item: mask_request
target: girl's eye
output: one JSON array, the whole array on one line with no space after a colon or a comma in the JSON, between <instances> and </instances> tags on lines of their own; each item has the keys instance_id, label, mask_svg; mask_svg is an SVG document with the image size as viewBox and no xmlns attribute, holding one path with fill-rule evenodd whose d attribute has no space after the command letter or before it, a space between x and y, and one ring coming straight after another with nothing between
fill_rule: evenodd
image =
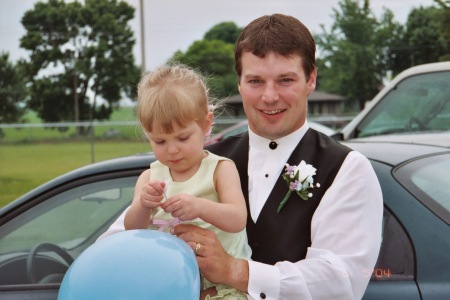
<instances>
[{"instance_id":1,"label":"girl's eye","mask_svg":"<svg viewBox=\"0 0 450 300\"><path fill-rule=\"evenodd\" d=\"M181 141L185 141L189 139L189 136L183 136L178 138L180 142Z\"/></svg>"},{"instance_id":2,"label":"girl's eye","mask_svg":"<svg viewBox=\"0 0 450 300\"><path fill-rule=\"evenodd\" d=\"M160 145L164 144L165 141L163 140L154 140L154 143L158 145Z\"/></svg>"}]
</instances>

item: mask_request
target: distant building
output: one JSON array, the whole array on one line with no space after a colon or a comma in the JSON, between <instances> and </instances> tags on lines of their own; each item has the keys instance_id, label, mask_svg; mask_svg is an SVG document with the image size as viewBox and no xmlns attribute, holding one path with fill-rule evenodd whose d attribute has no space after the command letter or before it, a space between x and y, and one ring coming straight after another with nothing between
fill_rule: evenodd
<instances>
[{"instance_id":1,"label":"distant building","mask_svg":"<svg viewBox=\"0 0 450 300\"><path fill-rule=\"evenodd\" d=\"M342 115L346 98L342 96L318 91L315 91L309 95L308 102L308 116L333 115ZM239 94L228 97L225 101L226 109L226 114L235 117L240 117L245 115L242 104L242 100L240 94Z\"/></svg>"},{"instance_id":2,"label":"distant building","mask_svg":"<svg viewBox=\"0 0 450 300\"><path fill-rule=\"evenodd\" d=\"M327 92L315 91L309 95L308 102L308 116L333 115L339 115L343 114L346 98L340 95L325 93Z\"/></svg>"}]
</instances>

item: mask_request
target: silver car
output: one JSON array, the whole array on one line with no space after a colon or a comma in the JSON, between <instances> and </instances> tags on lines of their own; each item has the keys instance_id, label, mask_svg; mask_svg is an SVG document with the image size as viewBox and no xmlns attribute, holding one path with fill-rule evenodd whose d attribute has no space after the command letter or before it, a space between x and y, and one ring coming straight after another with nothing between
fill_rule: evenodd
<instances>
[{"instance_id":1,"label":"silver car","mask_svg":"<svg viewBox=\"0 0 450 300\"><path fill-rule=\"evenodd\" d=\"M428 144L449 146L448 132L450 131L450 62L439 62L415 66L404 71L397 76L377 94L355 118L335 135L336 139L345 140L356 138L384 136L383 141L391 134L397 135L396 140L403 134L403 142L415 143L416 137L421 137L425 132L430 140Z\"/></svg>"}]
</instances>

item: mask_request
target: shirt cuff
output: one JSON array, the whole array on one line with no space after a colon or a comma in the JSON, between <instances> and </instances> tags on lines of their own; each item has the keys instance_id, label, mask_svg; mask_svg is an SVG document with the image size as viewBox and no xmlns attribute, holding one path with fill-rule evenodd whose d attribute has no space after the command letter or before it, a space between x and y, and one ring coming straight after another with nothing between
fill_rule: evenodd
<instances>
[{"instance_id":1,"label":"shirt cuff","mask_svg":"<svg viewBox=\"0 0 450 300\"><path fill-rule=\"evenodd\" d=\"M248 298L248 299L253 300L257 300L261 299L272 300L279 299L280 291L280 273L278 267L257 262L249 260L248 262L249 268Z\"/></svg>"}]
</instances>

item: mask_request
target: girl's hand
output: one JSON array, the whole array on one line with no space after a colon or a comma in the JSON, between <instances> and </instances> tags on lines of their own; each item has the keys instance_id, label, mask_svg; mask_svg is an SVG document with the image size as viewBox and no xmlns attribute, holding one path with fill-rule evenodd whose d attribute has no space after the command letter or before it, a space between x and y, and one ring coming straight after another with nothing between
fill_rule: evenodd
<instances>
[{"instance_id":1,"label":"girl's hand","mask_svg":"<svg viewBox=\"0 0 450 300\"><path fill-rule=\"evenodd\" d=\"M150 181L150 182L143 186L142 188L140 200L141 205L146 208L150 208L152 209L161 206L161 202L164 198L164 193L165 183L161 181Z\"/></svg>"},{"instance_id":2,"label":"girl's hand","mask_svg":"<svg viewBox=\"0 0 450 300\"><path fill-rule=\"evenodd\" d=\"M187 194L179 194L168 198L165 202L161 204L161 208L167 213L171 213L174 218L178 218L183 221L193 220L194 219L200 217L201 211L201 199L192 196Z\"/></svg>"}]
</instances>

